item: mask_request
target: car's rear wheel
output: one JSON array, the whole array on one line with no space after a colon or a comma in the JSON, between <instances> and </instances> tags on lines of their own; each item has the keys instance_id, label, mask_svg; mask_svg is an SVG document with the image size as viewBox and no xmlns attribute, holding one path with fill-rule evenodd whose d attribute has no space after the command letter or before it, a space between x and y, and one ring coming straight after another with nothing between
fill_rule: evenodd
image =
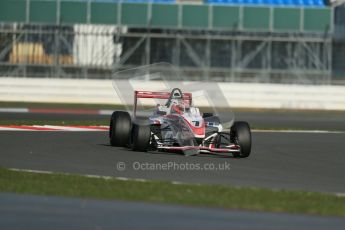
<instances>
[{"instance_id":1,"label":"car's rear wheel","mask_svg":"<svg viewBox=\"0 0 345 230\"><path fill-rule=\"evenodd\" d=\"M248 123L243 121L236 121L231 128L230 134L232 138L240 147L240 153L234 153L234 157L236 157L245 158L249 156L251 152L251 134L250 127Z\"/></svg>"},{"instance_id":2,"label":"car's rear wheel","mask_svg":"<svg viewBox=\"0 0 345 230\"><path fill-rule=\"evenodd\" d=\"M114 111L111 117L110 123L109 134L110 142L111 146L123 147L127 145L131 132L131 118L128 112L120 111Z\"/></svg>"},{"instance_id":3,"label":"car's rear wheel","mask_svg":"<svg viewBox=\"0 0 345 230\"><path fill-rule=\"evenodd\" d=\"M137 151L147 151L147 150L149 146L151 135L151 129L149 125L145 125L133 124L131 140L131 146L132 150Z\"/></svg>"}]
</instances>

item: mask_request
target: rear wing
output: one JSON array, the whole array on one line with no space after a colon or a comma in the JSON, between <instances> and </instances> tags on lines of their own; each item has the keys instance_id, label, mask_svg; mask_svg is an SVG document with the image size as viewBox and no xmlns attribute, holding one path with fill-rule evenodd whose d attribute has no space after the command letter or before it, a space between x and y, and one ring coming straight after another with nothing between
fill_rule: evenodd
<instances>
[{"instance_id":1,"label":"rear wing","mask_svg":"<svg viewBox=\"0 0 345 230\"><path fill-rule=\"evenodd\" d=\"M141 98L164 99L169 99L171 94L170 92L162 92L144 91L134 91L134 117L136 114L137 104L137 100ZM192 93L182 93L182 99L185 101L183 102L190 104L188 105L192 105Z\"/></svg>"}]
</instances>

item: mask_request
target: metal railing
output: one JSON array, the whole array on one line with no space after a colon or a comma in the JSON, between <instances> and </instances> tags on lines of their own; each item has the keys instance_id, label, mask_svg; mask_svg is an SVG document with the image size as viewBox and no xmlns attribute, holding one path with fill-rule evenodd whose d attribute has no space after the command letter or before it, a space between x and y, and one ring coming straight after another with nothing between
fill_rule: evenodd
<instances>
[{"instance_id":1,"label":"metal railing","mask_svg":"<svg viewBox=\"0 0 345 230\"><path fill-rule=\"evenodd\" d=\"M192 31L136 29L122 27L98 25L49 26L45 25L2 24L0 28L0 76L45 77L72 78L111 78L113 73L122 69L159 62L167 62L175 65L190 80L244 81L256 82L315 83L329 84L331 78L332 64L332 37L328 34L313 37L297 34L244 33L236 31L226 33L211 31Z\"/></svg>"}]
</instances>

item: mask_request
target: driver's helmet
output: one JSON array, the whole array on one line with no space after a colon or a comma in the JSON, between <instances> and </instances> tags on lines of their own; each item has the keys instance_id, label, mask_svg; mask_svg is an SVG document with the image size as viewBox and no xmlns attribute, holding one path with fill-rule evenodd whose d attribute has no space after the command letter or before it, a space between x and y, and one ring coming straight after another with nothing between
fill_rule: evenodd
<instances>
[{"instance_id":1,"label":"driver's helmet","mask_svg":"<svg viewBox=\"0 0 345 230\"><path fill-rule=\"evenodd\" d=\"M174 100L171 107L171 112L173 113L177 113L182 114L185 110L189 108L189 105L182 100L180 99L178 100Z\"/></svg>"}]
</instances>

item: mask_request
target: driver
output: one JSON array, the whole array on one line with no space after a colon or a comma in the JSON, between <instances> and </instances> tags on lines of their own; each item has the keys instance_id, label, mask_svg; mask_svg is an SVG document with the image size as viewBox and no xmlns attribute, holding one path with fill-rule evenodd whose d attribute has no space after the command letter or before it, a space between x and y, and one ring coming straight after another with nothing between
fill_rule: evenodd
<instances>
[{"instance_id":1,"label":"driver","mask_svg":"<svg viewBox=\"0 0 345 230\"><path fill-rule=\"evenodd\" d=\"M175 113L182 114L187 110L189 109L187 105L181 100L178 100L174 101L171 107L171 113Z\"/></svg>"}]
</instances>

